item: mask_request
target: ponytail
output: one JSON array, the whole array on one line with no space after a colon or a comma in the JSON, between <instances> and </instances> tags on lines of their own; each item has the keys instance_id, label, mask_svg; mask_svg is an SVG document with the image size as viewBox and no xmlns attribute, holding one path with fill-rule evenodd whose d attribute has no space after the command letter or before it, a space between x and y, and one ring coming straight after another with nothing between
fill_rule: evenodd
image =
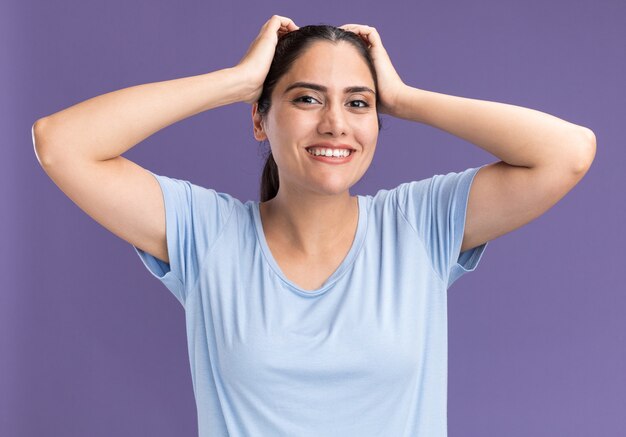
<instances>
[{"instance_id":1,"label":"ponytail","mask_svg":"<svg viewBox=\"0 0 626 437\"><path fill-rule=\"evenodd\" d=\"M271 199L277 195L279 186L278 168L271 152L271 150L268 156L261 176L260 197L260 201L264 202Z\"/></svg>"}]
</instances>

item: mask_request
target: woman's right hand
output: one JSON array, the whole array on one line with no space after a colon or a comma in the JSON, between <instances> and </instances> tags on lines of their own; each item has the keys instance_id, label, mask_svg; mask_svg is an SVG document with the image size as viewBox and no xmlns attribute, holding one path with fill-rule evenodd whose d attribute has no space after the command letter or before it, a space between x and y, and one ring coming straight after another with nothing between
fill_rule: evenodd
<instances>
[{"instance_id":1,"label":"woman's right hand","mask_svg":"<svg viewBox=\"0 0 626 437\"><path fill-rule=\"evenodd\" d=\"M243 57L234 68L241 72L242 76L247 81L249 92L242 100L250 104L256 103L261 94L263 85L273 59L278 38L284 34L300 28L289 18L277 15L273 15L262 27L257 37L252 43Z\"/></svg>"}]
</instances>

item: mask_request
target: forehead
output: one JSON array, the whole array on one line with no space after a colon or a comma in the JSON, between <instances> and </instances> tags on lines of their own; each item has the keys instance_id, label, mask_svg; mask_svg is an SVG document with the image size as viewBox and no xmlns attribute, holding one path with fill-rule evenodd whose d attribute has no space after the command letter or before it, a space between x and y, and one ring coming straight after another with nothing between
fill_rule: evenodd
<instances>
[{"instance_id":1,"label":"forehead","mask_svg":"<svg viewBox=\"0 0 626 437\"><path fill-rule=\"evenodd\" d=\"M286 89L289 84L298 81L311 82L327 86L330 93L334 90L340 90L348 86L367 86L374 89L374 83L372 75L365 60L359 53L356 48L349 43L341 42L337 43L320 41L313 44L301 54L299 58L295 60L290 69L279 81L276 88Z\"/></svg>"}]
</instances>

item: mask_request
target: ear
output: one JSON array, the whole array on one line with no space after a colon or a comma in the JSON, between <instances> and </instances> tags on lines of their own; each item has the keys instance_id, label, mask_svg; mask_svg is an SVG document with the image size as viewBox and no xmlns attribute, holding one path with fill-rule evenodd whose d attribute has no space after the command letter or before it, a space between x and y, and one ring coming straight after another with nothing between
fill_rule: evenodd
<instances>
[{"instance_id":1,"label":"ear","mask_svg":"<svg viewBox=\"0 0 626 437\"><path fill-rule=\"evenodd\" d=\"M252 106L252 114L253 128L254 136L257 141L262 141L267 139L267 135L265 133L261 120L262 120L260 115L258 112L258 103L255 102Z\"/></svg>"}]
</instances>

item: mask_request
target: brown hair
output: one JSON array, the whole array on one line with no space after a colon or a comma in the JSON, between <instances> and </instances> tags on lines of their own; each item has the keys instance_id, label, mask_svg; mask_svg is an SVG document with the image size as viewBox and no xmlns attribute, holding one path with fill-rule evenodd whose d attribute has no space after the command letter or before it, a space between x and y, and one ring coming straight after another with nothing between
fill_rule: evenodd
<instances>
[{"instance_id":1,"label":"brown hair","mask_svg":"<svg viewBox=\"0 0 626 437\"><path fill-rule=\"evenodd\" d=\"M363 40L356 34L331 25L307 25L283 35L278 39L273 60L263 85L262 93L259 98L257 111L263 118L270 109L272 91L280 78L287 73L294 61L309 47L318 40L335 42L344 41L351 43L357 50L366 62L374 80L376 91L378 90L376 71L367 46ZM260 194L260 201L264 202L276 196L279 186L278 168L269 148L261 177ZM380 117L378 117L378 128L380 132L382 125ZM379 108L379 97L376 93L376 107Z\"/></svg>"}]
</instances>

